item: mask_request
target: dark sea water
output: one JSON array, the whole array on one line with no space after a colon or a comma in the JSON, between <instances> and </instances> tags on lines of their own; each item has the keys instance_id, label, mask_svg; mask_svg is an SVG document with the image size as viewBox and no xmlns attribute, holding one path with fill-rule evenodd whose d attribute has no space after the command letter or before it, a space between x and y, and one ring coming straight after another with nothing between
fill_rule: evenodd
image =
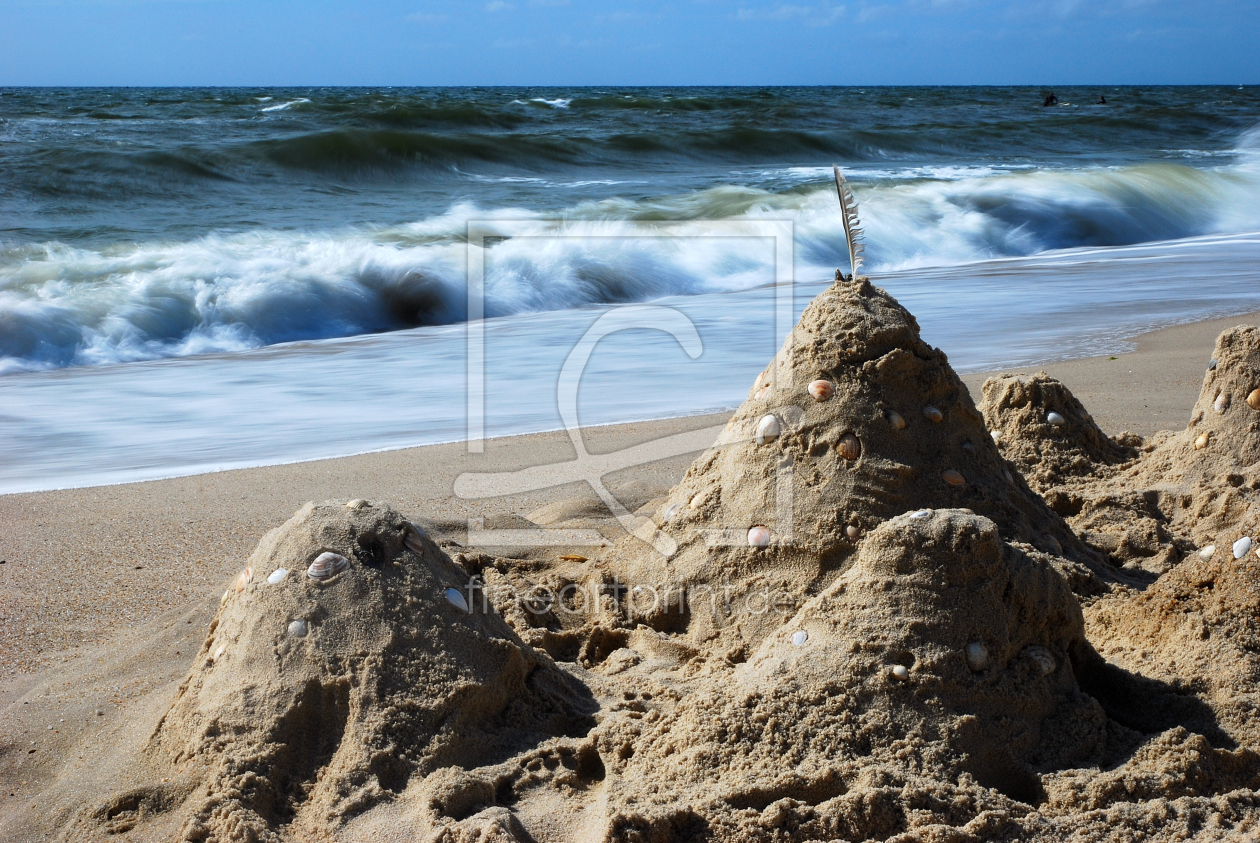
<instances>
[{"instance_id":1,"label":"dark sea water","mask_svg":"<svg viewBox=\"0 0 1260 843\"><path fill-rule=\"evenodd\" d=\"M1114 348L1133 331L1260 306L1260 87L1124 88L1057 89L1058 106L1042 107L1045 90L1031 88L235 89L0 89L0 491L136 479L457 439L470 435L466 340L469 261L484 265L487 374L483 431L498 434L560 427L556 381L567 353L599 317L636 303L670 308L694 324L705 352L693 361L680 335L642 330L602 340L581 391L582 423L625 421L733 406L778 345L775 251L754 228L787 224L796 291L788 299L788 323L848 260L830 167L839 163L853 184L867 236L867 271L915 311L927 337L964 370L1063 358ZM747 231L747 237L710 238L706 225ZM493 236L469 245L470 222Z\"/></svg>"}]
</instances>

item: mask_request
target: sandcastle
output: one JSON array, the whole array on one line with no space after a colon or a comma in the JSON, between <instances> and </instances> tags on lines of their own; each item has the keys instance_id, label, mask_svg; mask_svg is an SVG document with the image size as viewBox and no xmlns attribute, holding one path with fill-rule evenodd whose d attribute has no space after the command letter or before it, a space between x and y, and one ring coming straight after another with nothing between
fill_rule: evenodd
<instances>
[{"instance_id":1,"label":"sandcastle","mask_svg":"<svg viewBox=\"0 0 1260 843\"><path fill-rule=\"evenodd\" d=\"M122 778L128 786L86 794L60 836L77 841L117 831L134 840L216 840L671 841L1241 839L1260 830L1260 748L1256 726L1257 559L1230 544L1251 530L1259 414L1246 401L1260 368L1260 343L1254 330L1225 332L1189 430L1150 439L1105 436L1066 388L1049 377L991 379L979 411L941 352L922 343L913 316L862 277L842 280L816 299L716 443L653 512L653 524L676 548L665 556L640 533L596 553L525 562L434 541L390 506L363 502L310 504L265 538L228 590L185 681ZM588 585L589 602L531 604L530 588Z\"/></svg>"}]
</instances>

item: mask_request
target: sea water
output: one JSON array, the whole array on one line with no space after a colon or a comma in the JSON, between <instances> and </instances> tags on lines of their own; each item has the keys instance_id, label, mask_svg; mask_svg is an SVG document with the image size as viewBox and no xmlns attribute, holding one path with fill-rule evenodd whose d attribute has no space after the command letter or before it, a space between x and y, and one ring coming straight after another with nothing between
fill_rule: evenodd
<instances>
[{"instance_id":1,"label":"sea water","mask_svg":"<svg viewBox=\"0 0 1260 843\"><path fill-rule=\"evenodd\" d=\"M1007 88L58 90L9 88L0 98L0 492L127 481L561 427L559 373L585 334L611 312L629 327L600 339L582 369L575 412L584 425L705 412L737 405L777 348L788 323L848 262L830 164L839 163L852 183L867 234L867 271L915 313L928 339L962 372L1108 352L1136 331L1260 306L1260 89L1256 88L1111 88L1056 91L1063 106L1042 108L1040 90ZM469 261L484 268L477 355L475 424L469 419ZM772 221L788 225L793 255L786 278L778 245L755 232ZM748 237L705 237L712 222ZM692 325L693 346L663 327ZM490 237L469 240L469 223Z\"/></svg>"}]
</instances>

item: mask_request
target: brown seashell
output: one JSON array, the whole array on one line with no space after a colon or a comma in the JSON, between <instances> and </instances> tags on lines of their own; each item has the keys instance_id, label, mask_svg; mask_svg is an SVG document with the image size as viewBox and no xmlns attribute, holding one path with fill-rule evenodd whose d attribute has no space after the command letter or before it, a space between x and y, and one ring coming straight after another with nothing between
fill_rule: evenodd
<instances>
[{"instance_id":1,"label":"brown seashell","mask_svg":"<svg viewBox=\"0 0 1260 843\"><path fill-rule=\"evenodd\" d=\"M753 526L748 532L747 539L749 546L756 548L763 548L768 546L770 541L770 532L765 526Z\"/></svg>"},{"instance_id":2,"label":"brown seashell","mask_svg":"<svg viewBox=\"0 0 1260 843\"><path fill-rule=\"evenodd\" d=\"M840 440L837 446L838 453L845 459L851 461L856 460L861 452L861 444L857 437L851 433L846 433Z\"/></svg>"},{"instance_id":3,"label":"brown seashell","mask_svg":"<svg viewBox=\"0 0 1260 843\"><path fill-rule=\"evenodd\" d=\"M1260 411L1260 388L1254 390L1247 396L1247 404L1254 410Z\"/></svg>"},{"instance_id":4,"label":"brown seashell","mask_svg":"<svg viewBox=\"0 0 1260 843\"><path fill-rule=\"evenodd\" d=\"M584 562L589 560L584 556L576 554L564 554L559 557L559 559L566 561Z\"/></svg>"},{"instance_id":5,"label":"brown seashell","mask_svg":"<svg viewBox=\"0 0 1260 843\"><path fill-rule=\"evenodd\" d=\"M1199 435L1194 441L1194 446L1195 450L1201 450L1207 447L1209 443L1210 434L1206 432Z\"/></svg>"},{"instance_id":6,"label":"brown seashell","mask_svg":"<svg viewBox=\"0 0 1260 843\"><path fill-rule=\"evenodd\" d=\"M942 478L948 485L957 487L965 484L965 479L961 473L953 469L948 469L941 474Z\"/></svg>"},{"instance_id":7,"label":"brown seashell","mask_svg":"<svg viewBox=\"0 0 1260 843\"><path fill-rule=\"evenodd\" d=\"M907 425L907 423L903 417L897 412L892 410L885 411L885 417L895 430L903 430Z\"/></svg>"},{"instance_id":8,"label":"brown seashell","mask_svg":"<svg viewBox=\"0 0 1260 843\"><path fill-rule=\"evenodd\" d=\"M928 405L923 408L924 416L934 423L938 423L942 421L944 416L941 410L932 405Z\"/></svg>"},{"instance_id":9,"label":"brown seashell","mask_svg":"<svg viewBox=\"0 0 1260 843\"><path fill-rule=\"evenodd\" d=\"M233 587L234 592L238 594L242 592L249 584L252 580L253 576L253 571L252 567L246 567L237 577Z\"/></svg>"},{"instance_id":10,"label":"brown seashell","mask_svg":"<svg viewBox=\"0 0 1260 843\"><path fill-rule=\"evenodd\" d=\"M829 400L834 393L834 387L831 382L823 379L819 379L811 382L808 386L808 390L810 394L816 401L821 402Z\"/></svg>"},{"instance_id":11,"label":"brown seashell","mask_svg":"<svg viewBox=\"0 0 1260 843\"><path fill-rule=\"evenodd\" d=\"M1217 413L1224 413L1231 405L1231 397L1229 393L1221 393L1216 399L1214 403L1214 408Z\"/></svg>"},{"instance_id":12,"label":"brown seashell","mask_svg":"<svg viewBox=\"0 0 1260 843\"><path fill-rule=\"evenodd\" d=\"M330 552L325 552L318 555L308 568L307 576L312 579L321 580L331 578L347 568L350 563L346 557Z\"/></svg>"}]
</instances>

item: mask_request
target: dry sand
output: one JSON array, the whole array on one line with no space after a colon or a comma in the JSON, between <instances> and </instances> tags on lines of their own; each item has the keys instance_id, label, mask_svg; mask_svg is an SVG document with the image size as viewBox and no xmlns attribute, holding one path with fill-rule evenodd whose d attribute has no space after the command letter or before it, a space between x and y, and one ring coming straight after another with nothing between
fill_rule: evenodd
<instances>
[{"instance_id":1,"label":"dry sand","mask_svg":"<svg viewBox=\"0 0 1260 843\"><path fill-rule=\"evenodd\" d=\"M694 430L694 451L618 471L605 479L625 505L677 539L677 571L729 573L745 593L768 579L789 587L791 604L772 621L733 622L622 609L619 586L659 562L638 538L604 549L467 547L466 518L484 515L486 527L595 526L617 541L594 495L580 483L476 502L453 495L455 477L466 471L505 471L574 457L565 433L495 439L477 456L457 444L131 485L0 497L0 837L84 839L125 831L129 839L400 839L603 840L888 838L902 832L947 839L1240 835L1255 832L1256 572L1222 554L1204 561L1191 552L1210 538L1193 523L1113 501L1167 493L1169 467L1186 466L1185 441L1126 439L1099 457L1103 435L1081 422L1084 471L1038 472L1047 438L1001 414L1083 405L1106 434L1183 429L1196 405L1217 334L1256 313L1139 336L1133 353L1041 366L1055 381L1031 400L989 400L980 374L957 379L872 293L855 294L815 320L818 336L847 333L862 347L798 354L780 381L805 419L785 419L779 449L847 481L800 486L792 495L819 545L795 551L772 539L761 557L701 541L702 521L757 524L774 472L756 467L760 447L744 439L745 458L693 458L719 435L739 439L764 415L755 393L739 412L586 430L590 451L609 453ZM442 616L429 582L475 574L498 611L478 620L492 645L437 643L447 622L409 629L366 596L326 601L295 573L291 598L264 590L261 578L290 556L290 566L367 534L381 552L346 551L359 569L411 571L416 553L430 573L380 584L422 618ZM863 493L859 468L843 462L840 433L856 431L875 475L908 453L875 427L889 401L903 408L918 388L945 409L944 427L910 419L934 479L960 459L987 460L960 487L907 480L891 501ZM1255 486L1237 454L1213 455L1212 471L1176 481L1203 487L1222 474L1242 506L1212 523L1212 536L1242 529ZM305 613L327 636L339 627L382 629L343 642L312 635L292 669L264 619ZM595 598L570 616L525 606L519 594L536 585L581 587ZM305 510L259 548L259 539L309 501L373 501L372 505ZM827 376L840 393L830 404L797 397L811 378ZM238 652L258 651L224 675L211 622ZM408 556L402 512L438 542ZM220 595L250 558L256 580L220 605ZM389 654L410 650L436 654L412 675ZM287 749L331 729L336 735L294 759ZM865 328L843 321L856 306L876 314ZM967 645L983 644L982 691ZM665 516L676 503L690 521L672 531ZM813 650L786 641L779 629L806 633ZM881 411L851 418L834 413L854 404ZM994 451L983 426L1010 432ZM982 615L983 630L949 620ZM919 520L896 514L923 507L935 512ZM451 710L484 713L450 722ZM1218 442L1246 435L1222 427Z\"/></svg>"}]
</instances>

